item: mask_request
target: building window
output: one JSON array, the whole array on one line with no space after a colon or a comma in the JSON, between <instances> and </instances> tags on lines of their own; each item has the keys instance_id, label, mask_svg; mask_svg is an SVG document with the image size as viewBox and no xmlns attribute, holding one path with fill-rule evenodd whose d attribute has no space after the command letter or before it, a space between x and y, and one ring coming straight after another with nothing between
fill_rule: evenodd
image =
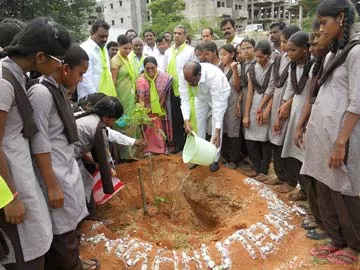
<instances>
[{"instance_id":1,"label":"building window","mask_svg":"<svg viewBox=\"0 0 360 270\"><path fill-rule=\"evenodd\" d=\"M122 18L120 18L121 25L122 24L124 23L124 19Z\"/></svg>"},{"instance_id":2,"label":"building window","mask_svg":"<svg viewBox=\"0 0 360 270\"><path fill-rule=\"evenodd\" d=\"M240 5L238 5L238 9L241 10L242 8L242 6Z\"/></svg>"},{"instance_id":3,"label":"building window","mask_svg":"<svg viewBox=\"0 0 360 270\"><path fill-rule=\"evenodd\" d=\"M221 2L219 1L217 1L217 7L220 8L221 6Z\"/></svg>"},{"instance_id":4,"label":"building window","mask_svg":"<svg viewBox=\"0 0 360 270\"><path fill-rule=\"evenodd\" d=\"M110 4L111 9L113 9L113 4Z\"/></svg>"},{"instance_id":5,"label":"building window","mask_svg":"<svg viewBox=\"0 0 360 270\"><path fill-rule=\"evenodd\" d=\"M238 8L237 4L236 6L235 4L235 10L239 9Z\"/></svg>"},{"instance_id":6,"label":"building window","mask_svg":"<svg viewBox=\"0 0 360 270\"><path fill-rule=\"evenodd\" d=\"M120 7L122 7L122 1L119 1Z\"/></svg>"},{"instance_id":7,"label":"building window","mask_svg":"<svg viewBox=\"0 0 360 270\"><path fill-rule=\"evenodd\" d=\"M112 24L114 27L115 23L114 20L112 20Z\"/></svg>"},{"instance_id":8,"label":"building window","mask_svg":"<svg viewBox=\"0 0 360 270\"><path fill-rule=\"evenodd\" d=\"M225 3L223 2L221 3L222 7L225 7Z\"/></svg>"}]
</instances>

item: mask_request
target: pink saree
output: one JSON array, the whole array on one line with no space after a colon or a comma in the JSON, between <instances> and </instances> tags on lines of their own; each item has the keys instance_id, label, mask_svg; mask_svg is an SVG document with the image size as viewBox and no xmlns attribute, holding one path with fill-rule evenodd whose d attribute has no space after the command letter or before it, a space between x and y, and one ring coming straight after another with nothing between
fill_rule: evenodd
<instances>
[{"instance_id":1,"label":"pink saree","mask_svg":"<svg viewBox=\"0 0 360 270\"><path fill-rule=\"evenodd\" d=\"M167 144L172 141L173 136L172 132L172 128L170 116L171 116L170 97L170 92L172 88L172 78L166 73L158 70L158 75L155 81L156 88L158 92L161 107L165 110L166 114L163 116L158 116L160 115L150 113L149 117L153 118L152 124L144 127L145 138L147 142L147 147L146 152L158 154L164 154L168 152ZM143 73L136 81L137 96L139 101L143 101L145 107L151 109L150 96L150 85Z\"/></svg>"}]
</instances>

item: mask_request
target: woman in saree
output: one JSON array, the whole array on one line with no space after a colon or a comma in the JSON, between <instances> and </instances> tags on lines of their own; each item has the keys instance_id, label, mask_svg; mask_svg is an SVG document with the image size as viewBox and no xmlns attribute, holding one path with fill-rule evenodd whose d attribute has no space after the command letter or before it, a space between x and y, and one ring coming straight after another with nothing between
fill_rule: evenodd
<instances>
[{"instance_id":1,"label":"woman in saree","mask_svg":"<svg viewBox=\"0 0 360 270\"><path fill-rule=\"evenodd\" d=\"M135 69L132 63L129 59L128 56L132 48L132 44L126 35L119 35L117 40L119 47L118 53L111 59L111 71L116 90L117 96L124 109L124 114L116 123L114 128L128 136L135 138L139 138L140 134L139 127L128 124L130 115L136 104L136 100L135 79L136 81ZM135 148L127 146L114 146L113 152L113 156L116 161L123 160L131 160L136 158Z\"/></svg>"},{"instance_id":2,"label":"woman in saree","mask_svg":"<svg viewBox=\"0 0 360 270\"><path fill-rule=\"evenodd\" d=\"M171 119L169 119L171 110L170 105L170 93L172 82L172 78L165 72L158 70L156 58L150 56L145 58L144 63L144 73L136 80L136 85L138 101L147 108L151 110L149 116L152 120L151 125L147 125L144 129L145 140L147 140L147 145L146 154L156 153L157 154L164 154L168 152L167 143L172 141Z\"/></svg>"}]
</instances>

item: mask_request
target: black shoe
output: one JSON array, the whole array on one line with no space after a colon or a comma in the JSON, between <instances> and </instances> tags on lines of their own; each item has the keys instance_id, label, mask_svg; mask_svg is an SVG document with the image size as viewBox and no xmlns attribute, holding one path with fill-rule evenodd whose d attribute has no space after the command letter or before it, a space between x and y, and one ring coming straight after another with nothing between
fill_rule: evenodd
<instances>
[{"instance_id":1,"label":"black shoe","mask_svg":"<svg viewBox=\"0 0 360 270\"><path fill-rule=\"evenodd\" d=\"M220 169L218 162L215 162L211 164L209 168L211 172L215 172Z\"/></svg>"}]
</instances>

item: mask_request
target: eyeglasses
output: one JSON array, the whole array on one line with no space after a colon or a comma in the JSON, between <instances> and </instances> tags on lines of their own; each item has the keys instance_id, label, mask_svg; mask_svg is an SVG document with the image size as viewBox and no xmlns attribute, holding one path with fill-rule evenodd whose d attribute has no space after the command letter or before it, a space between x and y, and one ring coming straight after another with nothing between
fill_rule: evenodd
<instances>
[{"instance_id":1,"label":"eyeglasses","mask_svg":"<svg viewBox=\"0 0 360 270\"><path fill-rule=\"evenodd\" d=\"M62 59L60 59L56 57L51 55L47 55L48 57L56 61L61 65L65 64L64 63L64 60Z\"/></svg>"}]
</instances>

